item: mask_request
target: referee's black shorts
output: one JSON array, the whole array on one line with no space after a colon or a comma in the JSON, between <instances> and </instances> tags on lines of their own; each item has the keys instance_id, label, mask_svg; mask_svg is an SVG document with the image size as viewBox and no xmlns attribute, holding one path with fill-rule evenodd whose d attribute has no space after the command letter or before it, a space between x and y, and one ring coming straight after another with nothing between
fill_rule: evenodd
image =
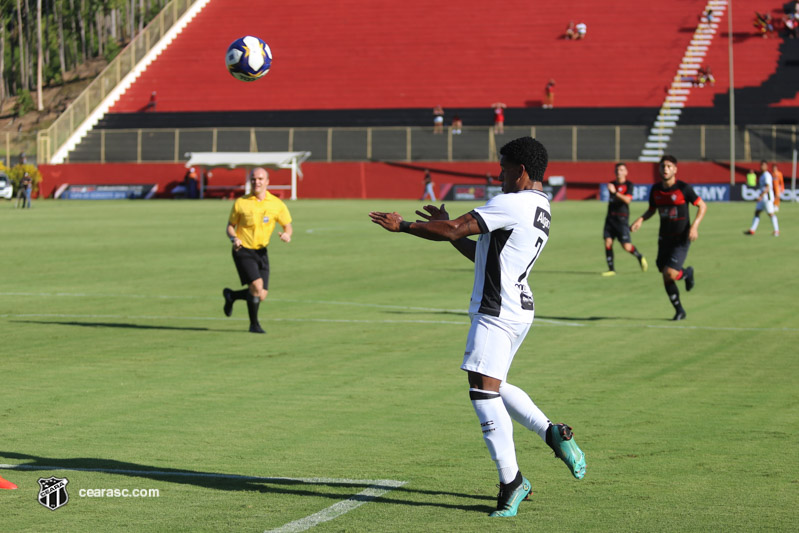
<instances>
[{"instance_id":1,"label":"referee's black shorts","mask_svg":"<svg viewBox=\"0 0 799 533\"><path fill-rule=\"evenodd\" d=\"M260 277L263 281L263 288L268 290L269 274L269 262L267 248L255 249L250 249L242 247L237 251L232 252L233 257L242 285L248 285Z\"/></svg>"},{"instance_id":2,"label":"referee's black shorts","mask_svg":"<svg viewBox=\"0 0 799 533\"><path fill-rule=\"evenodd\" d=\"M603 237L606 238L616 239L621 243L630 243L631 240L628 223L628 218L626 217L606 216L603 232Z\"/></svg>"}]
</instances>

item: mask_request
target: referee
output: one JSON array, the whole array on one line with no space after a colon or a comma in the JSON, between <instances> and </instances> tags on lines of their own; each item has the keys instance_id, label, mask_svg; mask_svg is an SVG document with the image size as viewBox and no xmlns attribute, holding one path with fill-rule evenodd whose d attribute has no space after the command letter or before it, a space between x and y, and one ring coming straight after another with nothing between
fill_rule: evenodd
<instances>
[{"instance_id":1,"label":"referee","mask_svg":"<svg viewBox=\"0 0 799 533\"><path fill-rule=\"evenodd\" d=\"M260 303L268 295L269 265L267 247L276 224L280 224L283 230L279 234L280 240L287 243L291 241L292 229L290 212L283 201L266 190L269 184L268 173L264 168L256 168L251 172L250 182L252 192L236 200L230 214L226 232L233 246L232 251L233 258L242 286L247 284L248 288L235 291L229 288L223 290L225 316L231 316L234 302L239 299L246 300L250 320L249 333L265 333L258 320L258 311Z\"/></svg>"}]
</instances>

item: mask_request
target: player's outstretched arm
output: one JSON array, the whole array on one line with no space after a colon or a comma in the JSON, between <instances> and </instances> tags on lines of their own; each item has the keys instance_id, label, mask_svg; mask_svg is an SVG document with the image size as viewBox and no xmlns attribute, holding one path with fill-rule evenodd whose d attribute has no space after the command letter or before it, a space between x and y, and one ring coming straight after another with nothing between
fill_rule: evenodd
<instances>
[{"instance_id":1,"label":"player's outstretched arm","mask_svg":"<svg viewBox=\"0 0 799 533\"><path fill-rule=\"evenodd\" d=\"M415 213L427 221L438 220L449 220L449 215L445 208L445 204L441 204L440 208L433 205L427 205L423 207L426 213L418 210ZM468 259L473 262L475 261L476 249L476 242L466 237L464 237L450 242L458 251Z\"/></svg>"},{"instance_id":2,"label":"player's outstretched arm","mask_svg":"<svg viewBox=\"0 0 799 533\"><path fill-rule=\"evenodd\" d=\"M405 232L428 240L439 241L455 241L464 237L481 233L478 223L469 212L454 220L431 220L427 222L406 222L398 213L370 212L369 216L373 222L392 232Z\"/></svg>"}]
</instances>

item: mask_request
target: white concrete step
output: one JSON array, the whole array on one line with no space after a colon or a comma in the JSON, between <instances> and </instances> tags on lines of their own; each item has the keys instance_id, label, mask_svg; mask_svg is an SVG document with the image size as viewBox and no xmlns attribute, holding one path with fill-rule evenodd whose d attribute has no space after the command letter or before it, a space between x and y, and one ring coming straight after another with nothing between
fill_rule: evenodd
<instances>
[{"instance_id":1,"label":"white concrete step","mask_svg":"<svg viewBox=\"0 0 799 533\"><path fill-rule=\"evenodd\" d=\"M669 135L673 134L673 129L669 128L653 128L650 130L652 134L669 134Z\"/></svg>"},{"instance_id":2,"label":"white concrete step","mask_svg":"<svg viewBox=\"0 0 799 533\"><path fill-rule=\"evenodd\" d=\"M645 144L645 148L648 149L663 149L665 150L668 146L668 144L664 142L648 142L646 143Z\"/></svg>"},{"instance_id":3,"label":"white concrete step","mask_svg":"<svg viewBox=\"0 0 799 533\"><path fill-rule=\"evenodd\" d=\"M646 162L659 163L660 159L660 157L648 156L639 156L639 162Z\"/></svg>"},{"instance_id":4,"label":"white concrete step","mask_svg":"<svg viewBox=\"0 0 799 533\"><path fill-rule=\"evenodd\" d=\"M642 151L642 155L645 156L661 156L665 154L664 150L660 149L643 149Z\"/></svg>"}]
</instances>

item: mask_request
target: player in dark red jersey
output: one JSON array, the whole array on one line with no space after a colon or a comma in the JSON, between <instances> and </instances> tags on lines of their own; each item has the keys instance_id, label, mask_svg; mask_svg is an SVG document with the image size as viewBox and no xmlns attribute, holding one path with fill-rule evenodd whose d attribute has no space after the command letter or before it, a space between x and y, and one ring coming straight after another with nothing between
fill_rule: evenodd
<instances>
[{"instance_id":1,"label":"player in dark red jersey","mask_svg":"<svg viewBox=\"0 0 799 533\"><path fill-rule=\"evenodd\" d=\"M612 276L616 274L614 264L613 240L617 239L622 245L625 250L637 258L642 271L646 272L648 267L647 261L631 242L629 231L629 205L633 198L634 185L627 180L628 170L624 163L617 163L615 167L616 179L608 184L608 190L610 198L603 232L608 270L601 275L606 276Z\"/></svg>"},{"instance_id":2,"label":"player in dark red jersey","mask_svg":"<svg viewBox=\"0 0 799 533\"><path fill-rule=\"evenodd\" d=\"M661 221L658 242L657 267L662 274L665 289L676 312L672 320L683 320L687 314L681 304L679 292L676 281L684 279L687 291L691 291L695 283L693 267L682 269L691 243L698 238L698 228L707 210L705 202L700 198L689 184L676 179L677 161L673 155L663 155L658 166L663 181L652 186L650 193L648 210L640 217L634 221L630 228L633 232L637 231L645 221L659 211ZM690 222L689 204L695 205L698 209L694 223Z\"/></svg>"}]
</instances>

